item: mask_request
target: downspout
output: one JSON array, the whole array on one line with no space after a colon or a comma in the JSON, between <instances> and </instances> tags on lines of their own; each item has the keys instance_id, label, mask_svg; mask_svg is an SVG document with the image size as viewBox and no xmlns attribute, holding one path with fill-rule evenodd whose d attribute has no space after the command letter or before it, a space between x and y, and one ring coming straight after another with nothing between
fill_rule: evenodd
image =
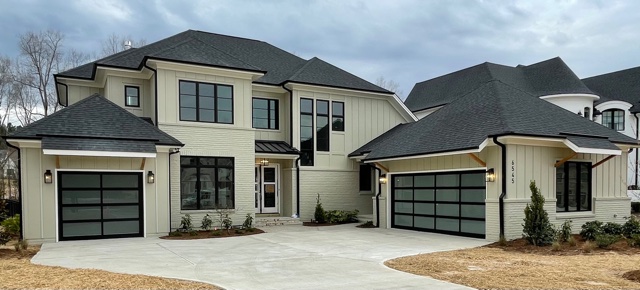
<instances>
[{"instance_id":1,"label":"downspout","mask_svg":"<svg viewBox=\"0 0 640 290\"><path fill-rule=\"evenodd\" d=\"M289 93L290 98L289 102L290 106L289 113L290 111L290 118L289 122L290 128L289 132L290 142L291 146L293 146L293 116L294 118L293 109L293 91L285 87L284 83L281 87Z\"/></svg>"},{"instance_id":2,"label":"downspout","mask_svg":"<svg viewBox=\"0 0 640 290\"><path fill-rule=\"evenodd\" d=\"M498 136L493 136L493 142L497 145L501 147L501 172L500 176L501 182L501 189L502 191L499 197L499 219L500 233L500 237L504 237L504 199L506 196L506 180L505 175L507 171L506 160L506 146L502 143L498 141Z\"/></svg>"},{"instance_id":3,"label":"downspout","mask_svg":"<svg viewBox=\"0 0 640 290\"><path fill-rule=\"evenodd\" d=\"M155 111L154 109L155 117L154 122L156 127L158 127L158 94L157 75L157 70L147 65L145 60L145 62L144 67L152 71L153 71L154 77L154 87L155 85L154 92L154 103Z\"/></svg>"},{"instance_id":4,"label":"downspout","mask_svg":"<svg viewBox=\"0 0 640 290\"><path fill-rule=\"evenodd\" d=\"M301 158L300 154L296 160L295 159L296 171L296 214L299 219L300 217L300 166L299 162Z\"/></svg>"},{"instance_id":5,"label":"downspout","mask_svg":"<svg viewBox=\"0 0 640 290\"><path fill-rule=\"evenodd\" d=\"M169 178L169 230L171 233L171 224L172 220L171 215L172 210L171 205L172 193L171 188L172 190L171 183L171 155L175 154L180 153L180 150L179 149L173 152L169 152L168 162Z\"/></svg>"},{"instance_id":6,"label":"downspout","mask_svg":"<svg viewBox=\"0 0 640 290\"><path fill-rule=\"evenodd\" d=\"M295 160L296 172L296 214L299 219L300 217L300 166L299 162L302 156L297 156L299 157ZM294 116L293 107L293 92L284 85L286 84L282 84L281 87L288 92L290 97L289 102L289 111L290 115L289 124L289 136L290 144L293 148L293 120Z\"/></svg>"},{"instance_id":7,"label":"downspout","mask_svg":"<svg viewBox=\"0 0 640 290\"><path fill-rule=\"evenodd\" d=\"M380 178L382 175L382 170L376 166L372 167L378 172L378 180L377 182L378 186L377 193L375 197L376 218L376 227L378 227L379 229L380 219L380 209L379 200L381 193L381 187Z\"/></svg>"},{"instance_id":8,"label":"downspout","mask_svg":"<svg viewBox=\"0 0 640 290\"><path fill-rule=\"evenodd\" d=\"M635 189L638 189L638 174L639 164L638 166L639 158L639 154L638 149L640 148L635 148L635 181L634 183L636 187ZM640 139L640 134L639 136L640 130L640 120L637 115L637 112L632 115L635 117L636 121L636 140Z\"/></svg>"},{"instance_id":9,"label":"downspout","mask_svg":"<svg viewBox=\"0 0 640 290\"><path fill-rule=\"evenodd\" d=\"M22 210L23 204L24 206L23 200L22 185L21 187L22 182L21 169L21 153L20 148L11 144L4 137L6 143L8 147L14 148L17 152L18 156L17 168L18 168L17 176L19 177L18 187L18 191L20 196L20 205L21 209L20 214L20 240L23 240L24 236L23 234L24 230L23 223L24 213Z\"/></svg>"}]
</instances>

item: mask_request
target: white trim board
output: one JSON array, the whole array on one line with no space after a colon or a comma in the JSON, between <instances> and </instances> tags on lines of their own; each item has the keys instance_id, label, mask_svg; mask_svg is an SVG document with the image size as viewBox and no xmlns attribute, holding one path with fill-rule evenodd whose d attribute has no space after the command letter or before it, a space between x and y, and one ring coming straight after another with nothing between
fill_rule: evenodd
<instances>
[{"instance_id":1,"label":"white trim board","mask_svg":"<svg viewBox=\"0 0 640 290\"><path fill-rule=\"evenodd\" d=\"M46 155L74 156L84 156L107 157L123 157L146 158L156 158L156 153L132 152L127 152L105 151L94 151L72 150L44 149L43 149L43 154Z\"/></svg>"}]
</instances>

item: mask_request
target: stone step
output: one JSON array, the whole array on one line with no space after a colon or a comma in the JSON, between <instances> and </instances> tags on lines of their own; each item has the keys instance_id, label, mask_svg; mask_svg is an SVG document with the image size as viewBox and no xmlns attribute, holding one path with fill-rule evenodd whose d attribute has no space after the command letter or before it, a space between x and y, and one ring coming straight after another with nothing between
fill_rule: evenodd
<instances>
[{"instance_id":1,"label":"stone step","mask_svg":"<svg viewBox=\"0 0 640 290\"><path fill-rule=\"evenodd\" d=\"M284 217L256 217L254 221L256 227L265 227L276 226L297 225L302 225L302 221L298 218Z\"/></svg>"}]
</instances>

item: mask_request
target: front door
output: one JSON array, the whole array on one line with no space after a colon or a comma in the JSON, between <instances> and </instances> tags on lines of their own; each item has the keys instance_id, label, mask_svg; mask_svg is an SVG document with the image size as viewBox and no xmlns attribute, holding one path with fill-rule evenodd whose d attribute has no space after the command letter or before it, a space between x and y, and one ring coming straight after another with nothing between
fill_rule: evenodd
<instances>
[{"instance_id":1,"label":"front door","mask_svg":"<svg viewBox=\"0 0 640 290\"><path fill-rule=\"evenodd\" d=\"M259 165L255 167L255 195L256 199L255 204L257 213L278 213L279 197L279 168L277 164L265 166Z\"/></svg>"}]
</instances>

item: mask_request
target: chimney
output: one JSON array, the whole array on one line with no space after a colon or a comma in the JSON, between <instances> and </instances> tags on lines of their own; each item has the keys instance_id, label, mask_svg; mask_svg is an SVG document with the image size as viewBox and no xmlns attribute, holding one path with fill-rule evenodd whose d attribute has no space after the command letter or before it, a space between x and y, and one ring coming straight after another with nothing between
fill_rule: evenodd
<instances>
[{"instance_id":1,"label":"chimney","mask_svg":"<svg viewBox=\"0 0 640 290\"><path fill-rule=\"evenodd\" d=\"M124 49L127 50L131 48L132 48L132 42L128 40L124 42Z\"/></svg>"}]
</instances>

